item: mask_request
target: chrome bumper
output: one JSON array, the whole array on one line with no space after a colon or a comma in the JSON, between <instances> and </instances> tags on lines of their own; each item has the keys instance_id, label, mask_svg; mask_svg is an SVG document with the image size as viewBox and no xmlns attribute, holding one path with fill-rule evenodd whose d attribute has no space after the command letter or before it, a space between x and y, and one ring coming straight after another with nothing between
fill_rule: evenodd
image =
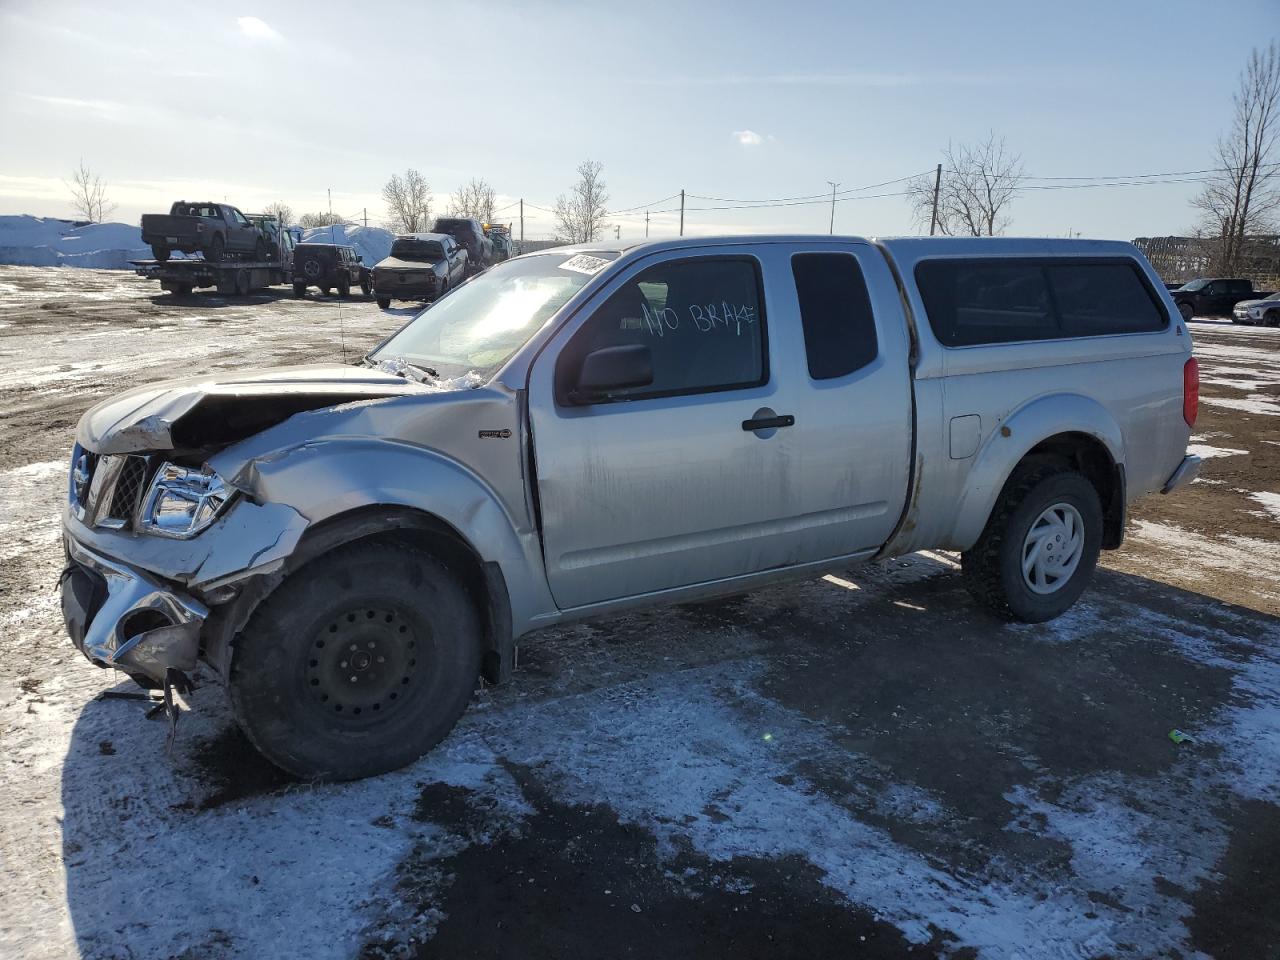
<instances>
[{"instance_id":1,"label":"chrome bumper","mask_svg":"<svg viewBox=\"0 0 1280 960\"><path fill-rule=\"evenodd\" d=\"M1190 483L1198 476L1202 462L1201 457L1194 455L1186 455L1178 467L1169 478L1161 490L1162 494L1168 494L1177 488Z\"/></svg>"},{"instance_id":2,"label":"chrome bumper","mask_svg":"<svg viewBox=\"0 0 1280 960\"><path fill-rule=\"evenodd\" d=\"M199 634L209 611L201 602L175 591L131 567L90 550L68 536L66 543L69 562L61 583L63 617L71 640L91 662L162 682L170 667L187 673L195 668L199 646Z\"/></svg>"}]
</instances>

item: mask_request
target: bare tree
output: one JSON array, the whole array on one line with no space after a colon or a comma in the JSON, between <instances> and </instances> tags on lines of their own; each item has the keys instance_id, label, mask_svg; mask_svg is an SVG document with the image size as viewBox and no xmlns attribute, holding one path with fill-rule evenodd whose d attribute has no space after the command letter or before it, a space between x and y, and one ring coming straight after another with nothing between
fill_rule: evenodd
<instances>
[{"instance_id":1,"label":"bare tree","mask_svg":"<svg viewBox=\"0 0 1280 960\"><path fill-rule=\"evenodd\" d=\"M294 220L294 214L292 209L286 202L278 201L267 205L264 211L266 215L275 217L282 227L291 225Z\"/></svg>"},{"instance_id":2,"label":"bare tree","mask_svg":"<svg viewBox=\"0 0 1280 960\"><path fill-rule=\"evenodd\" d=\"M413 168L409 168L403 177L395 173L383 187L382 196L387 209L387 224L390 229L405 233L413 233L428 230L431 220L431 205L430 186L424 177Z\"/></svg>"},{"instance_id":3,"label":"bare tree","mask_svg":"<svg viewBox=\"0 0 1280 960\"><path fill-rule=\"evenodd\" d=\"M449 212L451 216L477 219L483 223L492 222L495 202L495 190L483 179L473 178L470 182L460 187L451 195Z\"/></svg>"},{"instance_id":4,"label":"bare tree","mask_svg":"<svg viewBox=\"0 0 1280 960\"><path fill-rule=\"evenodd\" d=\"M1218 139L1214 156L1218 166L1193 203L1202 213L1201 231L1213 240L1211 272L1229 275L1240 273L1249 235L1271 232L1280 206L1280 123L1280 54L1274 41L1263 51L1254 48L1240 78L1240 85L1233 97L1234 113L1231 131Z\"/></svg>"},{"instance_id":5,"label":"bare tree","mask_svg":"<svg viewBox=\"0 0 1280 960\"><path fill-rule=\"evenodd\" d=\"M605 182L599 178L604 166L600 162L587 160L582 162L577 169L579 177L570 194L560 196L557 200L555 213L558 237L569 242L585 242L597 240L605 225L608 198Z\"/></svg>"},{"instance_id":6,"label":"bare tree","mask_svg":"<svg viewBox=\"0 0 1280 960\"><path fill-rule=\"evenodd\" d=\"M298 219L298 225L307 229L345 223L345 218L339 213L320 212L316 213L304 213Z\"/></svg>"},{"instance_id":7,"label":"bare tree","mask_svg":"<svg viewBox=\"0 0 1280 960\"><path fill-rule=\"evenodd\" d=\"M949 236L995 236L1003 233L1012 221L1008 211L1024 173L1021 158L1008 150L1005 141L991 133L986 141L977 145L948 145L943 154L943 169L937 197L937 232ZM907 192L914 219L922 228L928 229L933 221L935 175L931 173L914 179L908 183Z\"/></svg>"},{"instance_id":8,"label":"bare tree","mask_svg":"<svg viewBox=\"0 0 1280 960\"><path fill-rule=\"evenodd\" d=\"M72 206L78 216L86 220L97 223L102 222L116 210L116 204L110 203L106 195L106 184L100 176L91 171L81 158L78 168L74 171L71 183L66 184L71 194Z\"/></svg>"}]
</instances>

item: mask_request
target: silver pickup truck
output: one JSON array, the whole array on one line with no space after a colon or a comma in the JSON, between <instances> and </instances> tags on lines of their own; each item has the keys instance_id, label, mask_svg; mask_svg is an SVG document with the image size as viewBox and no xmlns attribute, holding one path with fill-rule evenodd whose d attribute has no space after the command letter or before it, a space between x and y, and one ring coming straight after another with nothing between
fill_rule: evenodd
<instances>
[{"instance_id":1,"label":"silver pickup truck","mask_svg":"<svg viewBox=\"0 0 1280 960\"><path fill-rule=\"evenodd\" d=\"M999 616L1037 623L1062 614L1087 586L1100 550L1120 547L1129 502L1191 481L1200 462L1185 450L1197 409L1198 375L1189 332L1148 263L1129 243L1006 239L866 239L799 236L669 240L639 245L562 248L515 258L462 285L418 315L356 365L296 367L174 381L139 388L93 407L80 421L68 479L62 605L71 639L92 663L121 669L148 687L181 681L203 660L227 687L235 715L252 742L277 765L305 778L359 778L409 763L444 737L465 709L480 674L495 682L511 676L516 638L542 626L644 605L691 600L931 547L961 552L963 576L975 597Z\"/></svg>"}]
</instances>

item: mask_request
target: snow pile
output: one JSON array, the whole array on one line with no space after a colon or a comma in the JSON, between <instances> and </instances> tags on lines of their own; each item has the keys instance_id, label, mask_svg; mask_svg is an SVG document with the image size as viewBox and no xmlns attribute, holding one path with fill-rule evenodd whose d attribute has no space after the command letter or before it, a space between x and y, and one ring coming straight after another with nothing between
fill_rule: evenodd
<instances>
[{"instance_id":1,"label":"snow pile","mask_svg":"<svg viewBox=\"0 0 1280 960\"><path fill-rule=\"evenodd\" d=\"M363 259L365 265L371 267L388 256L395 234L383 228L337 224L330 227L321 227L306 229L303 242L346 244L354 246Z\"/></svg>"},{"instance_id":2,"label":"snow pile","mask_svg":"<svg viewBox=\"0 0 1280 960\"><path fill-rule=\"evenodd\" d=\"M120 223L86 223L79 221L18 215L0 217L0 263L39 266L72 266L128 270L130 260L152 258L150 248L142 243L140 229L136 226Z\"/></svg>"}]
</instances>

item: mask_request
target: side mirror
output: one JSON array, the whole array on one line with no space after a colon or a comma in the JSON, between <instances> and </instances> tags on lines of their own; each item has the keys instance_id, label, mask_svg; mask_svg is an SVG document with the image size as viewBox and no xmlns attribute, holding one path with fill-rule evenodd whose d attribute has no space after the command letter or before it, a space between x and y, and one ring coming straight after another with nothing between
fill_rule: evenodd
<instances>
[{"instance_id":1,"label":"side mirror","mask_svg":"<svg viewBox=\"0 0 1280 960\"><path fill-rule=\"evenodd\" d=\"M649 347L642 344L629 344L598 349L584 356L576 384L568 397L572 403L589 403L604 399L615 391L647 386L653 383L652 355Z\"/></svg>"}]
</instances>

